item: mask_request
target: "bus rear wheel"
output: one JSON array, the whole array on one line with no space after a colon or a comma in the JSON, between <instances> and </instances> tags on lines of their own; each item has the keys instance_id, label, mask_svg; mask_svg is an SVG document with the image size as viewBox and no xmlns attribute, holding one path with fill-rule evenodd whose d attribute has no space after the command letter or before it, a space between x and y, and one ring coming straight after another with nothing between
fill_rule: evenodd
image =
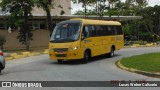
<instances>
[{"instance_id":1,"label":"bus rear wheel","mask_svg":"<svg viewBox=\"0 0 160 90\"><path fill-rule=\"evenodd\" d=\"M113 47L112 46L111 51L109 54L109 57L113 57L115 53L113 52L115 51Z\"/></svg>"}]
</instances>

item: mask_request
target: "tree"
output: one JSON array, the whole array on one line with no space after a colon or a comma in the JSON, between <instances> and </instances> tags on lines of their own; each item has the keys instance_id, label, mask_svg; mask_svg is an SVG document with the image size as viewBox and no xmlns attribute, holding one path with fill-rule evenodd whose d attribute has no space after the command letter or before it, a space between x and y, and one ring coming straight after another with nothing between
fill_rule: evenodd
<instances>
[{"instance_id":1,"label":"tree","mask_svg":"<svg viewBox=\"0 0 160 90\"><path fill-rule=\"evenodd\" d=\"M87 15L97 15L97 13L95 9L91 10L88 10ZM75 12L74 15L85 15L85 11L83 10L79 10Z\"/></svg>"},{"instance_id":2,"label":"tree","mask_svg":"<svg viewBox=\"0 0 160 90\"><path fill-rule=\"evenodd\" d=\"M20 27L20 29L18 37L17 37L22 44L25 45L27 51L28 49L29 51L30 42L32 39L33 34L32 33L28 25L28 18L31 17L32 13L31 15L32 7L34 7L34 0L2 0L1 4L0 5L2 8L2 10L7 10L5 9L10 8L9 13L10 11L10 14L8 18L8 24L12 26L12 25L15 26Z\"/></svg>"},{"instance_id":3,"label":"tree","mask_svg":"<svg viewBox=\"0 0 160 90\"><path fill-rule=\"evenodd\" d=\"M144 26L147 31L153 33L151 34L155 34L160 35L160 15L159 17L160 13L160 6L157 6L157 5L153 7L148 7L143 9L139 11L139 14L143 16L144 17L141 22L142 26L143 24Z\"/></svg>"},{"instance_id":4,"label":"tree","mask_svg":"<svg viewBox=\"0 0 160 90\"><path fill-rule=\"evenodd\" d=\"M52 21L52 17L50 11L51 13L51 9L53 9L55 7L61 8L62 9L60 13L60 15L66 14L65 13L65 11L63 11L63 7L61 5L55 6L56 5L55 0L35 0L35 4L40 8L41 8L46 12L47 16L48 28L50 32L50 36L51 36L53 29ZM70 8L69 7L69 9L70 9Z\"/></svg>"},{"instance_id":5,"label":"tree","mask_svg":"<svg viewBox=\"0 0 160 90\"><path fill-rule=\"evenodd\" d=\"M85 14L85 18L87 18L87 6L91 6L91 4L94 4L96 0L72 0L73 3L79 3L77 4L82 3L82 7L84 8Z\"/></svg>"},{"instance_id":6,"label":"tree","mask_svg":"<svg viewBox=\"0 0 160 90\"><path fill-rule=\"evenodd\" d=\"M160 6L157 5L153 7L145 7L135 11L135 13L134 11L135 15L141 16L144 18L140 20L129 21L128 23L128 27L127 24L125 25L124 26L125 33L132 35L138 35L140 38L140 40L151 41L153 41L153 37L152 36L154 35L159 36L160 34L160 15L159 17L160 13ZM130 31L130 32L127 31L131 30Z\"/></svg>"},{"instance_id":7,"label":"tree","mask_svg":"<svg viewBox=\"0 0 160 90\"><path fill-rule=\"evenodd\" d=\"M97 12L100 18L103 19L101 18L105 15L109 15L110 18L112 15L117 15L117 13L119 10L118 11L119 7L117 9L118 2L120 5L120 0L96 0L97 6L96 4L97 8L96 6L97 10Z\"/></svg>"},{"instance_id":8,"label":"tree","mask_svg":"<svg viewBox=\"0 0 160 90\"><path fill-rule=\"evenodd\" d=\"M112 15L112 13L114 13L116 8L116 4L120 2L120 0L108 0L109 8L108 9L109 17L113 16Z\"/></svg>"},{"instance_id":9,"label":"tree","mask_svg":"<svg viewBox=\"0 0 160 90\"><path fill-rule=\"evenodd\" d=\"M154 31L155 29L154 33L157 33L155 34L160 35L160 6L156 5L155 7L154 5L154 13L153 11L154 17L154 24L155 26Z\"/></svg>"},{"instance_id":10,"label":"tree","mask_svg":"<svg viewBox=\"0 0 160 90\"><path fill-rule=\"evenodd\" d=\"M3 45L5 44L6 40L4 36L0 35L0 49L4 50L3 49Z\"/></svg>"},{"instance_id":11,"label":"tree","mask_svg":"<svg viewBox=\"0 0 160 90\"><path fill-rule=\"evenodd\" d=\"M109 7L106 6L106 0L96 0L97 4L97 13L101 20L103 18L105 10Z\"/></svg>"},{"instance_id":12,"label":"tree","mask_svg":"<svg viewBox=\"0 0 160 90\"><path fill-rule=\"evenodd\" d=\"M54 5L53 1L55 0L34 0L36 1L36 5L41 8L44 8L42 9L46 12L47 16L48 28L50 32L50 36L53 30L52 20L51 13L50 14L51 8L55 7L54 6Z\"/></svg>"}]
</instances>

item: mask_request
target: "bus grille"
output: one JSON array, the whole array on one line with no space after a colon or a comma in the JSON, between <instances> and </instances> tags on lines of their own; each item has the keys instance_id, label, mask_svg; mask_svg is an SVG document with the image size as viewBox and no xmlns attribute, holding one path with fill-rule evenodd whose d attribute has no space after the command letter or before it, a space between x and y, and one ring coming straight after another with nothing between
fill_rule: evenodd
<instances>
[{"instance_id":1,"label":"bus grille","mask_svg":"<svg viewBox=\"0 0 160 90\"><path fill-rule=\"evenodd\" d=\"M56 48L55 47L54 52L67 52L68 50L68 48Z\"/></svg>"},{"instance_id":2,"label":"bus grille","mask_svg":"<svg viewBox=\"0 0 160 90\"><path fill-rule=\"evenodd\" d=\"M66 54L56 54L56 57L66 57L68 55Z\"/></svg>"}]
</instances>

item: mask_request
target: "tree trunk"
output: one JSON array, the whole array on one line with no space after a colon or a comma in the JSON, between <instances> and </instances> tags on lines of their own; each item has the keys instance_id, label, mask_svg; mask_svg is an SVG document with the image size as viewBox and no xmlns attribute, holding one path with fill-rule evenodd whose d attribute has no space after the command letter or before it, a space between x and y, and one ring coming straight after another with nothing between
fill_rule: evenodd
<instances>
[{"instance_id":1,"label":"tree trunk","mask_svg":"<svg viewBox=\"0 0 160 90\"><path fill-rule=\"evenodd\" d=\"M160 15L159 18L158 30L157 34L160 35Z\"/></svg>"},{"instance_id":2,"label":"tree trunk","mask_svg":"<svg viewBox=\"0 0 160 90\"><path fill-rule=\"evenodd\" d=\"M96 13L97 11L96 16L97 18L98 14L98 1L96 0Z\"/></svg>"},{"instance_id":3,"label":"tree trunk","mask_svg":"<svg viewBox=\"0 0 160 90\"><path fill-rule=\"evenodd\" d=\"M48 28L50 32L50 36L51 36L53 29L52 20L49 7L45 4L43 3L44 8L47 14L47 18Z\"/></svg>"},{"instance_id":4,"label":"tree trunk","mask_svg":"<svg viewBox=\"0 0 160 90\"><path fill-rule=\"evenodd\" d=\"M4 45L0 46L0 49L3 50L4 49L3 46Z\"/></svg>"},{"instance_id":5,"label":"tree trunk","mask_svg":"<svg viewBox=\"0 0 160 90\"><path fill-rule=\"evenodd\" d=\"M110 10L111 6L110 1L109 3L109 10L108 8L109 16L110 20L111 18L111 12L110 14L111 8Z\"/></svg>"},{"instance_id":6,"label":"tree trunk","mask_svg":"<svg viewBox=\"0 0 160 90\"><path fill-rule=\"evenodd\" d=\"M86 3L84 3L85 5L84 4L85 10L85 18L87 18L87 8Z\"/></svg>"},{"instance_id":7,"label":"tree trunk","mask_svg":"<svg viewBox=\"0 0 160 90\"><path fill-rule=\"evenodd\" d=\"M50 32L50 36L51 36L53 29L52 20L50 12L50 10L46 10L47 15L48 27L48 28Z\"/></svg>"},{"instance_id":8,"label":"tree trunk","mask_svg":"<svg viewBox=\"0 0 160 90\"><path fill-rule=\"evenodd\" d=\"M25 19L24 24L24 28L26 39L25 37L26 41L25 43L26 49L28 52L30 49L29 45L30 46L29 42L30 44L29 36L28 38L29 33L28 22L28 11L26 6L23 8L25 8L24 13L24 17Z\"/></svg>"}]
</instances>

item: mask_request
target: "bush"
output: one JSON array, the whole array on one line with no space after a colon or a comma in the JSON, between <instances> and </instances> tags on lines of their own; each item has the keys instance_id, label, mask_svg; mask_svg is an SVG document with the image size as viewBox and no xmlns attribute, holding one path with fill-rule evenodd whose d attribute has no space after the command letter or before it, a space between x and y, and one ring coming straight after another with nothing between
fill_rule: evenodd
<instances>
[{"instance_id":1,"label":"bush","mask_svg":"<svg viewBox=\"0 0 160 90\"><path fill-rule=\"evenodd\" d=\"M152 42L153 40L152 34L147 32L145 33L140 33L140 39L144 41Z\"/></svg>"},{"instance_id":2,"label":"bush","mask_svg":"<svg viewBox=\"0 0 160 90\"><path fill-rule=\"evenodd\" d=\"M137 44L143 45L147 44L147 41L139 40L141 41L135 41L132 43Z\"/></svg>"},{"instance_id":3,"label":"bush","mask_svg":"<svg viewBox=\"0 0 160 90\"><path fill-rule=\"evenodd\" d=\"M6 40L4 36L0 35L0 49L3 49L3 45L5 44Z\"/></svg>"}]
</instances>

